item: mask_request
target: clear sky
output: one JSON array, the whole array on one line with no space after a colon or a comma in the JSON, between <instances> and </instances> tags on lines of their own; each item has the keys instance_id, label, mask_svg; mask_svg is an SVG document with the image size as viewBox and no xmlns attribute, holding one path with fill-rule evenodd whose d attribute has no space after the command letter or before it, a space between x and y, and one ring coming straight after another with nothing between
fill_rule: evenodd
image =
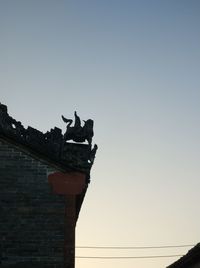
<instances>
[{"instance_id":1,"label":"clear sky","mask_svg":"<svg viewBox=\"0 0 200 268\"><path fill-rule=\"evenodd\" d=\"M200 1L196 0L79 0L75 1L59 0L0 0L0 101L8 106L10 114L26 126L30 125L44 132L55 126L66 129L61 119L61 114L71 119L75 109L82 119L92 118L95 122L95 135L94 142L98 144L99 148L91 176L91 183L84 201L77 226L77 246L152 246L194 244L200 241L200 216L199 212L200 196L200 141ZM173 262L178 258L158 258L154 259L124 259L120 260L86 259L76 259L76 268L134 268L161 268ZM170 249L112 250L77 249L77 256L138 256L179 254L186 253L189 248Z\"/></svg>"}]
</instances>

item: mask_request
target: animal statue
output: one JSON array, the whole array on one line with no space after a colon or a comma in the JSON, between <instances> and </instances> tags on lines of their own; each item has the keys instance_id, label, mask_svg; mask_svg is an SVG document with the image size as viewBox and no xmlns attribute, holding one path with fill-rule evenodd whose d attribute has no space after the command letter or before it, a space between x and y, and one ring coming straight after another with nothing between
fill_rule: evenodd
<instances>
[{"instance_id":1,"label":"animal statue","mask_svg":"<svg viewBox=\"0 0 200 268\"><path fill-rule=\"evenodd\" d=\"M92 142L92 138L94 134L93 131L93 120L89 119L85 121L84 119L84 124L85 125L81 126L81 121L75 110L74 114L75 118L75 121L74 126L72 126L70 125L74 122L73 121L72 119L66 119L63 115L62 117L63 121L67 124L66 131L64 135L64 139L65 141L70 140L72 140L76 142L83 142L88 141L88 143L90 146Z\"/></svg>"}]
</instances>

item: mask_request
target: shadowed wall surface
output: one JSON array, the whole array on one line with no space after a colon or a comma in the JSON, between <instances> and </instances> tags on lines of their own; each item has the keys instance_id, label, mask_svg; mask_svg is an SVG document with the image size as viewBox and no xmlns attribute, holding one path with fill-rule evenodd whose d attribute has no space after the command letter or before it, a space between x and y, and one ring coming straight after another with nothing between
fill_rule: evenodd
<instances>
[{"instance_id":1,"label":"shadowed wall surface","mask_svg":"<svg viewBox=\"0 0 200 268\"><path fill-rule=\"evenodd\" d=\"M49 172L56 171L53 167L44 162L34 158L29 154L24 153L18 148L2 140L0 140L0 229L1 242L0 246L1 260L1 267L18 267L22 268L29 267L62 267L63 259L64 231L64 200L63 196L53 194L48 183L47 176Z\"/></svg>"}]
</instances>

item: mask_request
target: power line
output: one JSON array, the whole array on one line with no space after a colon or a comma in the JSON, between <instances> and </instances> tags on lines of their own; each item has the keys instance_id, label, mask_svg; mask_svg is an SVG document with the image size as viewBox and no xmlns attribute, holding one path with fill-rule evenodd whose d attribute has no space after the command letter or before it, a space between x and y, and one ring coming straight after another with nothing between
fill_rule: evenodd
<instances>
[{"instance_id":1,"label":"power line","mask_svg":"<svg viewBox=\"0 0 200 268\"><path fill-rule=\"evenodd\" d=\"M189 244L187 245L171 245L155 246L131 246L127 247L123 246L78 246L75 248L92 249L124 249L122 250L131 249L154 249L171 248L179 248L188 247L192 247L195 245Z\"/></svg>"},{"instance_id":2,"label":"power line","mask_svg":"<svg viewBox=\"0 0 200 268\"><path fill-rule=\"evenodd\" d=\"M181 257L184 255L157 255L153 256L149 255L151 256L116 256L118 257L110 256L76 256L76 258L89 259L136 259L153 258L160 258L177 257Z\"/></svg>"}]
</instances>

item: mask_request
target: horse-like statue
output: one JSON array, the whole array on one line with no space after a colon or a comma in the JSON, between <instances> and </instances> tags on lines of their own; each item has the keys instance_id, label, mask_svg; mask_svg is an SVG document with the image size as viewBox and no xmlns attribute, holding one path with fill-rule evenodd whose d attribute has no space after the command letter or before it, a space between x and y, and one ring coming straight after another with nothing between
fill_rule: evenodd
<instances>
[{"instance_id":1,"label":"horse-like statue","mask_svg":"<svg viewBox=\"0 0 200 268\"><path fill-rule=\"evenodd\" d=\"M85 121L84 119L84 124L85 125L81 126L81 121L75 110L74 114L75 118L75 121L74 126L72 126L70 125L74 122L73 121L72 119L66 119L63 115L62 117L63 121L67 124L66 131L66 132L64 135L64 139L65 141L70 140L72 140L76 142L83 142L88 141L88 142L90 146L92 142L92 138L94 134L93 131L93 124L94 126L93 120L89 119Z\"/></svg>"}]
</instances>

